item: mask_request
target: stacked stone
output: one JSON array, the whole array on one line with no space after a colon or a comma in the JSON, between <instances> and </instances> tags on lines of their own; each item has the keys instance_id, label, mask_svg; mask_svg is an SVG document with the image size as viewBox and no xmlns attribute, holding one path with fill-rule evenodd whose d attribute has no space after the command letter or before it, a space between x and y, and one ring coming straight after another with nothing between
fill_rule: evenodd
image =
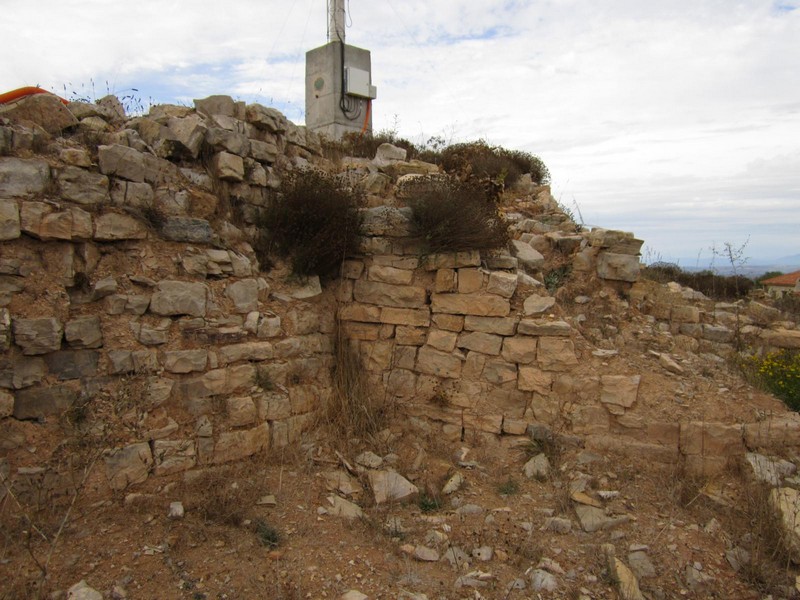
<instances>
[{"instance_id":1,"label":"stacked stone","mask_svg":"<svg viewBox=\"0 0 800 600\"><path fill-rule=\"evenodd\" d=\"M141 419L137 436L106 454L108 483L117 490L147 478L243 458L294 441L313 424L315 408L330 394L332 311L324 309L319 280L277 288L259 276L258 264L243 232L228 222L215 220L221 199L241 200L245 207L262 207L266 190L278 182L272 166L283 161L300 165L319 153L319 140L273 109L216 96L195 102L196 108L157 106L145 117L129 120L105 104L62 103L44 98L0 115L0 417L7 450L24 442L13 423L31 419L46 426L73 407L103 395L129 401ZM70 128L102 142L95 150L57 136ZM31 151L49 142L48 158L31 156ZM145 218L149 208L162 215L158 224ZM20 482L42 473L18 472Z\"/></svg>"},{"instance_id":2,"label":"stacked stone","mask_svg":"<svg viewBox=\"0 0 800 600\"><path fill-rule=\"evenodd\" d=\"M495 254L488 258L492 264L504 264L508 269L486 268L478 251L430 255L420 259L417 241L409 237L407 209L386 208L365 210L365 231L368 235L361 247L370 254L345 262L339 300L344 303L338 314L346 337L357 340L368 371L377 374L389 393L401 400L408 413L444 422L444 430L453 436L460 436L464 427L492 433L524 434L529 422L551 420L557 411L552 392L555 379L578 365L572 326L547 314L556 301L547 295L522 291L514 257ZM514 303L523 305L521 310L511 310Z\"/></svg>"}]
</instances>

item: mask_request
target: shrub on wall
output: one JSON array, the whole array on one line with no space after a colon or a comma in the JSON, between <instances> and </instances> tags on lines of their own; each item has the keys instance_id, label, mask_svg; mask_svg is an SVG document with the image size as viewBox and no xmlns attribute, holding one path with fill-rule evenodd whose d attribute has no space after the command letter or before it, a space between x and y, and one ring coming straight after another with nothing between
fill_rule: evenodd
<instances>
[{"instance_id":1,"label":"shrub on wall","mask_svg":"<svg viewBox=\"0 0 800 600\"><path fill-rule=\"evenodd\" d=\"M293 272L299 275L333 275L345 257L356 250L361 219L358 210L363 201L363 192L350 186L347 181L335 175L316 170L309 169L287 174L282 181L281 186L273 196L260 221L258 246L259 258L263 263L265 254L276 254L290 259Z\"/></svg>"},{"instance_id":2,"label":"shrub on wall","mask_svg":"<svg viewBox=\"0 0 800 600\"><path fill-rule=\"evenodd\" d=\"M451 176L433 176L416 183L417 191L409 202L412 212L412 223L416 233L424 242L426 251L430 253L492 249L507 246L509 239L507 225L496 204L488 199L484 189L473 181L461 181Z\"/></svg>"},{"instance_id":3,"label":"shrub on wall","mask_svg":"<svg viewBox=\"0 0 800 600\"><path fill-rule=\"evenodd\" d=\"M541 160L531 153L492 146L483 140L472 142L454 144L442 149L440 161L446 172L458 175L462 178L472 176L502 183L507 186L512 186L524 173L530 173L534 184L544 184L549 182L549 171Z\"/></svg>"}]
</instances>

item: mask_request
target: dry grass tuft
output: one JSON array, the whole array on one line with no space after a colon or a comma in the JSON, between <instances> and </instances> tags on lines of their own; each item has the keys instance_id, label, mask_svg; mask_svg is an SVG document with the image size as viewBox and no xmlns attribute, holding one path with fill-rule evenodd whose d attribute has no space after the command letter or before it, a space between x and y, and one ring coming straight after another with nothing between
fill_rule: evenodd
<instances>
[{"instance_id":1,"label":"dry grass tuft","mask_svg":"<svg viewBox=\"0 0 800 600\"><path fill-rule=\"evenodd\" d=\"M372 437L387 426L389 419L390 407L385 400L384 396L373 388L364 375L364 370L355 345L351 340L346 339L339 328L335 340L335 359L332 371L332 392L327 403L319 410L319 424L322 429L328 432L335 443L344 443L353 438L364 440Z\"/></svg>"}]
</instances>

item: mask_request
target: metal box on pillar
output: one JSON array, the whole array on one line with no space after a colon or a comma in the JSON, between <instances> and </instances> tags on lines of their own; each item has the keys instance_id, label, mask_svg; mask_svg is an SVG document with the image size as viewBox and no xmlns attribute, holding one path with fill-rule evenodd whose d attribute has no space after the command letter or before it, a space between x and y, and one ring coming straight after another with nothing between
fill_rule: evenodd
<instances>
[{"instance_id":1,"label":"metal box on pillar","mask_svg":"<svg viewBox=\"0 0 800 600\"><path fill-rule=\"evenodd\" d=\"M336 140L340 139L347 132L372 133L372 100L377 97L377 91L371 80L371 56L369 50L345 44L345 12L342 0L328 0L328 44L306 52L306 126L310 130Z\"/></svg>"}]
</instances>

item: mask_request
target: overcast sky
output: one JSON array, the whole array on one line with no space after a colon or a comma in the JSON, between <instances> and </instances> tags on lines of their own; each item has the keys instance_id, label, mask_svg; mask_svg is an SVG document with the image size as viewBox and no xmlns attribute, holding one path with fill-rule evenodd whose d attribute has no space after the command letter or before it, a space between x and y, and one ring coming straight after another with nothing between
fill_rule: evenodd
<instances>
[{"instance_id":1,"label":"overcast sky","mask_svg":"<svg viewBox=\"0 0 800 600\"><path fill-rule=\"evenodd\" d=\"M346 41L370 50L378 98L374 105L374 129L391 129L417 143L437 134L452 142L482 139L538 154L550 168L554 195L588 225L629 230L645 240L646 258L679 261L682 266L709 265L712 245L749 243L745 253L755 263L800 252L800 0L481 0L351 0ZM137 0L0 0L0 39L4 40L0 69L0 93L24 85L38 85L66 96L135 95L145 103L184 103L213 94L229 94L238 99L275 106L296 123L304 122L304 51L326 43L326 0Z\"/></svg>"}]
</instances>

